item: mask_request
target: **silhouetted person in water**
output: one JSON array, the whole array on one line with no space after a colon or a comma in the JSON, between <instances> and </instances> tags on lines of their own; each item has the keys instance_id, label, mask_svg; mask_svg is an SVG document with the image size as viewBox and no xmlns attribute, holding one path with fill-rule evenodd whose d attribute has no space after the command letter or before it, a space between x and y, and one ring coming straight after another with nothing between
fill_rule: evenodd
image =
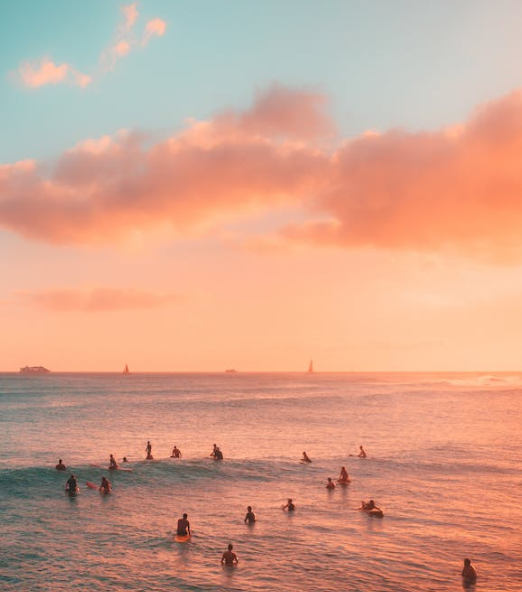
<instances>
[{"instance_id":1,"label":"silhouetted person in water","mask_svg":"<svg viewBox=\"0 0 522 592\"><path fill-rule=\"evenodd\" d=\"M111 484L106 477L102 477L101 483L99 489L99 491L106 494L111 493L112 489L112 485Z\"/></svg>"},{"instance_id":2,"label":"silhouetted person in water","mask_svg":"<svg viewBox=\"0 0 522 592\"><path fill-rule=\"evenodd\" d=\"M327 480L326 488L332 490L330 489L335 489L335 484L330 477Z\"/></svg>"},{"instance_id":3,"label":"silhouetted person in water","mask_svg":"<svg viewBox=\"0 0 522 592\"><path fill-rule=\"evenodd\" d=\"M71 475L66 484L65 488L68 493L71 494L77 493L79 489L76 477L73 473Z\"/></svg>"},{"instance_id":4,"label":"silhouetted person in water","mask_svg":"<svg viewBox=\"0 0 522 592\"><path fill-rule=\"evenodd\" d=\"M360 445L359 448L360 450L357 456L360 458L366 458L367 456L366 452L364 450L362 445Z\"/></svg>"},{"instance_id":5,"label":"silhouetted person in water","mask_svg":"<svg viewBox=\"0 0 522 592\"><path fill-rule=\"evenodd\" d=\"M311 463L312 461L308 456L306 452L304 450L303 452L303 456L301 460L301 462Z\"/></svg>"},{"instance_id":6,"label":"silhouetted person in water","mask_svg":"<svg viewBox=\"0 0 522 592\"><path fill-rule=\"evenodd\" d=\"M153 459L152 452L152 446L150 442L150 441L147 442L146 451L146 458L147 460L151 460Z\"/></svg>"},{"instance_id":7,"label":"silhouetted person in water","mask_svg":"<svg viewBox=\"0 0 522 592\"><path fill-rule=\"evenodd\" d=\"M182 518L179 519L177 525L177 535L180 536L189 536L191 535L190 528L190 524L188 520L188 514L184 513Z\"/></svg>"},{"instance_id":8,"label":"silhouetted person in water","mask_svg":"<svg viewBox=\"0 0 522 592\"><path fill-rule=\"evenodd\" d=\"M291 512L295 511L295 506L292 499L290 498L288 498L287 504L283 506L282 507L283 510L288 510L286 511Z\"/></svg>"},{"instance_id":9,"label":"silhouetted person in water","mask_svg":"<svg viewBox=\"0 0 522 592\"><path fill-rule=\"evenodd\" d=\"M463 585L468 586L476 583L477 577L477 573L475 569L471 564L470 559L466 558L464 561L464 566L462 571Z\"/></svg>"},{"instance_id":10,"label":"silhouetted person in water","mask_svg":"<svg viewBox=\"0 0 522 592\"><path fill-rule=\"evenodd\" d=\"M248 524L252 524L256 522L256 517L252 510L252 506L248 506L247 509L247 513L245 517L244 522Z\"/></svg>"},{"instance_id":11,"label":"silhouetted person in water","mask_svg":"<svg viewBox=\"0 0 522 592\"><path fill-rule=\"evenodd\" d=\"M224 552L221 559L221 563L227 566L231 566L238 563L238 559L236 554L233 551L233 546L234 545L230 544L228 546L228 550Z\"/></svg>"},{"instance_id":12,"label":"silhouetted person in water","mask_svg":"<svg viewBox=\"0 0 522 592\"><path fill-rule=\"evenodd\" d=\"M59 459L59 461L57 465L55 467L56 470L60 471L64 471L66 470L66 466L63 464L62 459Z\"/></svg>"},{"instance_id":13,"label":"silhouetted person in water","mask_svg":"<svg viewBox=\"0 0 522 592\"><path fill-rule=\"evenodd\" d=\"M176 447L178 446L174 445L171 455L171 458L179 458L182 456L181 451Z\"/></svg>"},{"instance_id":14,"label":"silhouetted person in water","mask_svg":"<svg viewBox=\"0 0 522 592\"><path fill-rule=\"evenodd\" d=\"M110 470L115 470L119 468L119 466L113 455L114 454L110 454L110 458L109 467Z\"/></svg>"}]
</instances>

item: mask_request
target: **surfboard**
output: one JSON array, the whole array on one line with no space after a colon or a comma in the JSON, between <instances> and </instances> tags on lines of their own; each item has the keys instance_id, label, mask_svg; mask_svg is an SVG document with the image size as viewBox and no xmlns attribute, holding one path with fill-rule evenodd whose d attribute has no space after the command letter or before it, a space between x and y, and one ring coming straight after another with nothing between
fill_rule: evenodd
<instances>
[{"instance_id":1,"label":"surfboard","mask_svg":"<svg viewBox=\"0 0 522 592\"><path fill-rule=\"evenodd\" d=\"M351 482L351 480L344 480L338 479L337 481L339 485L349 485Z\"/></svg>"},{"instance_id":2,"label":"surfboard","mask_svg":"<svg viewBox=\"0 0 522 592\"><path fill-rule=\"evenodd\" d=\"M177 533L174 537L175 542L182 543L186 543L190 540L191 536L192 535L177 535Z\"/></svg>"},{"instance_id":3,"label":"surfboard","mask_svg":"<svg viewBox=\"0 0 522 592\"><path fill-rule=\"evenodd\" d=\"M91 489L98 489L98 486L95 484L89 481L87 482L86 483L87 487L89 487Z\"/></svg>"}]
</instances>

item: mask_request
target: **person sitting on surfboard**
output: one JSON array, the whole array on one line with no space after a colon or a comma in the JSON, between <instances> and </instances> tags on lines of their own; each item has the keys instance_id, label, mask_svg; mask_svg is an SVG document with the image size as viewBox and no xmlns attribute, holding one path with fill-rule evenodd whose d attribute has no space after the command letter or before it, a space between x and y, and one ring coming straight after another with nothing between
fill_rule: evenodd
<instances>
[{"instance_id":1,"label":"person sitting on surfboard","mask_svg":"<svg viewBox=\"0 0 522 592\"><path fill-rule=\"evenodd\" d=\"M471 564L469 557L464 560L464 566L462 572L463 583L468 586L476 583L477 577L477 573L475 569Z\"/></svg>"},{"instance_id":2,"label":"person sitting on surfboard","mask_svg":"<svg viewBox=\"0 0 522 592\"><path fill-rule=\"evenodd\" d=\"M244 522L248 524L252 524L256 522L256 517L252 510L252 506L248 506L247 509L247 513L245 517Z\"/></svg>"},{"instance_id":3,"label":"person sitting on surfboard","mask_svg":"<svg viewBox=\"0 0 522 592\"><path fill-rule=\"evenodd\" d=\"M216 453L218 449L217 444L214 443L213 446L213 450L209 456L214 458L215 460L216 456Z\"/></svg>"},{"instance_id":4,"label":"person sitting on surfboard","mask_svg":"<svg viewBox=\"0 0 522 592\"><path fill-rule=\"evenodd\" d=\"M119 466L113 455L114 454L110 454L109 469L111 470L115 470L119 468Z\"/></svg>"},{"instance_id":5,"label":"person sitting on surfboard","mask_svg":"<svg viewBox=\"0 0 522 592\"><path fill-rule=\"evenodd\" d=\"M335 484L330 477L327 480L326 488L329 489L333 489L335 488Z\"/></svg>"},{"instance_id":6,"label":"person sitting on surfboard","mask_svg":"<svg viewBox=\"0 0 522 592\"><path fill-rule=\"evenodd\" d=\"M179 458L182 456L181 451L176 447L178 446L174 445L171 456L171 458Z\"/></svg>"},{"instance_id":7,"label":"person sitting on surfboard","mask_svg":"<svg viewBox=\"0 0 522 592\"><path fill-rule=\"evenodd\" d=\"M312 461L308 456L306 452L304 450L303 452L303 456L301 460L301 462L311 463Z\"/></svg>"},{"instance_id":8,"label":"person sitting on surfboard","mask_svg":"<svg viewBox=\"0 0 522 592\"><path fill-rule=\"evenodd\" d=\"M79 489L76 477L73 473L71 475L66 483L65 489L69 494L76 493L80 490Z\"/></svg>"},{"instance_id":9,"label":"person sitting on surfboard","mask_svg":"<svg viewBox=\"0 0 522 592\"><path fill-rule=\"evenodd\" d=\"M219 447L216 447L215 456L215 460L223 460L223 454Z\"/></svg>"},{"instance_id":10,"label":"person sitting on surfboard","mask_svg":"<svg viewBox=\"0 0 522 592\"><path fill-rule=\"evenodd\" d=\"M147 443L146 450L147 456L146 454L146 459L149 460L153 460L152 451L152 446L149 440Z\"/></svg>"},{"instance_id":11,"label":"person sitting on surfboard","mask_svg":"<svg viewBox=\"0 0 522 592\"><path fill-rule=\"evenodd\" d=\"M190 528L190 524L188 520L188 514L184 513L182 518L178 519L177 528L177 535L180 536L191 536Z\"/></svg>"},{"instance_id":12,"label":"person sitting on surfboard","mask_svg":"<svg viewBox=\"0 0 522 592\"><path fill-rule=\"evenodd\" d=\"M360 458L366 458L367 456L366 452L364 450L362 445L360 445L359 448L360 450L357 456Z\"/></svg>"},{"instance_id":13,"label":"person sitting on surfboard","mask_svg":"<svg viewBox=\"0 0 522 592\"><path fill-rule=\"evenodd\" d=\"M292 499L290 498L288 498L287 504L283 506L282 507L283 510L288 510L286 511L291 512L295 511L295 506Z\"/></svg>"},{"instance_id":14,"label":"person sitting on surfboard","mask_svg":"<svg viewBox=\"0 0 522 592\"><path fill-rule=\"evenodd\" d=\"M349 482L350 481L348 473L345 467L343 466L342 466L339 477L338 482L345 483Z\"/></svg>"},{"instance_id":15,"label":"person sitting on surfboard","mask_svg":"<svg viewBox=\"0 0 522 592\"><path fill-rule=\"evenodd\" d=\"M112 485L111 484L106 477L102 477L101 484L99 488L99 491L106 494L111 493L112 489Z\"/></svg>"},{"instance_id":16,"label":"person sitting on surfboard","mask_svg":"<svg viewBox=\"0 0 522 592\"><path fill-rule=\"evenodd\" d=\"M221 559L221 563L228 566L231 566L238 563L238 559L236 554L233 551L233 546L234 545L230 544L228 546L228 550L224 552Z\"/></svg>"},{"instance_id":17,"label":"person sitting on surfboard","mask_svg":"<svg viewBox=\"0 0 522 592\"><path fill-rule=\"evenodd\" d=\"M62 459L59 459L59 461L57 465L56 464L55 469L59 471L63 471L67 470L66 466L63 464Z\"/></svg>"}]
</instances>

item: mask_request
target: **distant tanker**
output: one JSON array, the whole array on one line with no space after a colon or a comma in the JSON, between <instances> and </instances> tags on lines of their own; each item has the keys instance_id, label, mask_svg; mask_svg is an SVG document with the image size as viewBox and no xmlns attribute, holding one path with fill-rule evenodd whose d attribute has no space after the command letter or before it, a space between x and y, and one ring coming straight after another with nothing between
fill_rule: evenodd
<instances>
[{"instance_id":1,"label":"distant tanker","mask_svg":"<svg viewBox=\"0 0 522 592\"><path fill-rule=\"evenodd\" d=\"M26 366L20 368L20 373L27 374L45 374L50 372L50 370L42 366Z\"/></svg>"}]
</instances>

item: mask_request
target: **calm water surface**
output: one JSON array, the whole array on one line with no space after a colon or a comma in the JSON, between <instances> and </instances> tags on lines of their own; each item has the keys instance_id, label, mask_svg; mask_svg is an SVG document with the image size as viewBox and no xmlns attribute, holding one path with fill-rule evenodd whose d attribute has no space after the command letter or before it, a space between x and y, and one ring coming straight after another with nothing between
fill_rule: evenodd
<instances>
[{"instance_id":1,"label":"calm water surface","mask_svg":"<svg viewBox=\"0 0 522 592\"><path fill-rule=\"evenodd\" d=\"M463 557L470 557L480 574L476 591L519 592L522 588L522 507L522 381L515 375L239 374L160 375L54 374L38 377L0 373L0 512L0 589L8 591L116 590L137 591L329 591L462 591L460 573ZM78 476L82 491L76 499L64 496L63 488L69 474L53 470L59 458ZM178 517L187 511L195 534L189 544L174 543L172 534ZM372 498L386 512L382 521L359 512L360 500ZM326 477L337 478L343 464L353 480L348 487L325 490ZM241 561L236 569L221 568L220 556L231 541ZM106 497L84 486L86 481L99 483L103 474L113 481L114 493ZM131 472L107 472L109 454L129 457ZM251 527L243 523L247 505L252 505L259 521ZM217 463L209 458L213 443L220 445L226 460ZM292 516L280 510L290 496L298 508ZM174 443L183 451L181 461L168 458ZM151 440L155 461L144 461L147 440ZM370 456L364 460L352 456L362 443ZM298 463L304 449L314 461L309 466Z\"/></svg>"}]
</instances>

